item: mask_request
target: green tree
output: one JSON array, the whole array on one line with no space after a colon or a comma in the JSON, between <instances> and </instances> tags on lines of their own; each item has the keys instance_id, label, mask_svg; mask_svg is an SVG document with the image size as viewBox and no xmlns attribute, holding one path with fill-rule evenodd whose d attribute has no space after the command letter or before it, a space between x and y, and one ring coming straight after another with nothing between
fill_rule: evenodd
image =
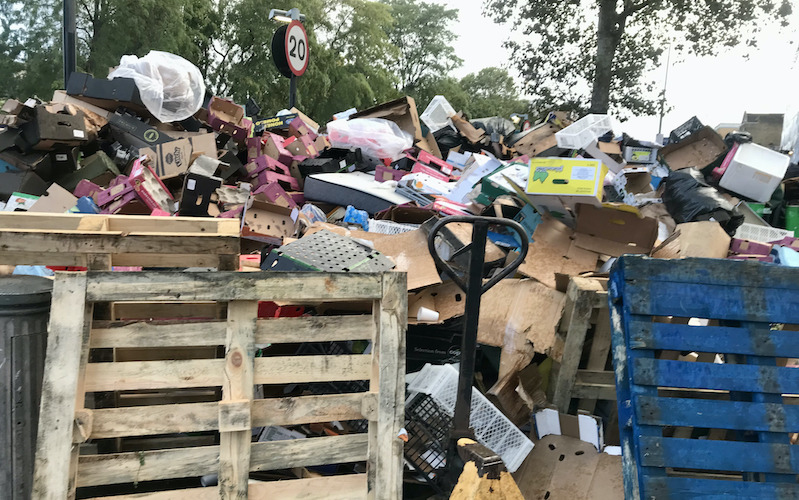
<instances>
[{"instance_id":1,"label":"green tree","mask_svg":"<svg viewBox=\"0 0 799 500\"><path fill-rule=\"evenodd\" d=\"M760 31L775 24L786 25L791 6L790 0L745 0L724 2L715 0L594 0L590 2L567 0L554 0L546 2L531 2L516 0L486 0L486 9L499 22L508 22L527 35L524 43L507 42L516 56L516 65L525 82L525 91L535 97L533 108L539 110L557 105L604 114L610 109L625 114L652 114L656 108L657 99L654 82L644 80L644 71L659 64L664 49L671 41L676 52L710 56L721 49L738 45L755 46Z\"/></svg>"},{"instance_id":2,"label":"green tree","mask_svg":"<svg viewBox=\"0 0 799 500\"><path fill-rule=\"evenodd\" d=\"M399 79L399 90L405 93L411 93L427 79L437 80L447 76L449 72L462 64L462 60L457 57L451 44L457 36L448 28L451 23L458 22L458 9L447 9L441 5L414 0L382 0L386 5L390 6L394 22L387 32L392 43L399 48L400 56L389 66Z\"/></svg>"},{"instance_id":3,"label":"green tree","mask_svg":"<svg viewBox=\"0 0 799 500\"><path fill-rule=\"evenodd\" d=\"M43 99L50 99L52 92L63 85L62 70L60 1L40 0L35 2L16 2L8 1L0 2L0 61L0 97L10 97L23 99L36 95Z\"/></svg>"},{"instance_id":4,"label":"green tree","mask_svg":"<svg viewBox=\"0 0 799 500\"><path fill-rule=\"evenodd\" d=\"M528 103L524 100L519 98L519 94L513 79L505 69L494 67L490 67L468 75L460 80L460 85L469 97L469 102L466 107L467 114L473 118L496 116L508 117L511 113L523 113L527 111Z\"/></svg>"}]
</instances>

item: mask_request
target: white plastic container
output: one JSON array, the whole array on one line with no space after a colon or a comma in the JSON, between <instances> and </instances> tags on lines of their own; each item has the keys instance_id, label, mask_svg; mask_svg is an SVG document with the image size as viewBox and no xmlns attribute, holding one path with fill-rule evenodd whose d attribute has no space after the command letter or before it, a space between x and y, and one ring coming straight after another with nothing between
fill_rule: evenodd
<instances>
[{"instance_id":1,"label":"white plastic container","mask_svg":"<svg viewBox=\"0 0 799 500\"><path fill-rule=\"evenodd\" d=\"M746 143L739 146L730 164L724 173L719 184L723 188L759 202L767 202L782 180L790 161L788 156L753 143Z\"/></svg>"},{"instance_id":2,"label":"white plastic container","mask_svg":"<svg viewBox=\"0 0 799 500\"><path fill-rule=\"evenodd\" d=\"M554 134L555 135L558 147L566 149L582 149L591 144L604 134L613 130L613 125L611 117L607 115L589 114Z\"/></svg>"},{"instance_id":3,"label":"white plastic container","mask_svg":"<svg viewBox=\"0 0 799 500\"><path fill-rule=\"evenodd\" d=\"M476 440L499 455L510 472L515 472L522 463L534 446L531 440L482 394L473 387L471 406L470 427L474 429ZM458 372L452 365L444 365L436 366L427 364L410 383L408 389L411 393L408 402L413 398L414 393L422 392L431 396L448 415L453 415L457 398Z\"/></svg>"},{"instance_id":4,"label":"white plastic container","mask_svg":"<svg viewBox=\"0 0 799 500\"><path fill-rule=\"evenodd\" d=\"M419 118L427 125L431 132L435 132L448 126L453 127L450 117L457 114L445 97L441 95L436 95L431 101Z\"/></svg>"}]
</instances>

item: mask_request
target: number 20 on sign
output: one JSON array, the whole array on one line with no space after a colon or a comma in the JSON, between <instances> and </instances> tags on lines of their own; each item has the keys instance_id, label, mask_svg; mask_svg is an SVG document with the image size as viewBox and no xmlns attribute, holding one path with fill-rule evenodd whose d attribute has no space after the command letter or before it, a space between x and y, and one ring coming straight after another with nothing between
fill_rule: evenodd
<instances>
[{"instance_id":1,"label":"number 20 on sign","mask_svg":"<svg viewBox=\"0 0 799 500\"><path fill-rule=\"evenodd\" d=\"M285 43L286 59L288 63L290 71L297 76L303 75L307 68L309 59L309 51L307 34L302 24L298 21L294 20L288 26L285 37Z\"/></svg>"}]
</instances>

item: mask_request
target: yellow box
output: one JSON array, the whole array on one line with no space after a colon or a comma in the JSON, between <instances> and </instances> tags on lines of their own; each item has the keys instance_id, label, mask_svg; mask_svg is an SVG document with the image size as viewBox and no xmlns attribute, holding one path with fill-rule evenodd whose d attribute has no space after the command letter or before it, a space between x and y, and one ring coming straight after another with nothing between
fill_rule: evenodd
<instances>
[{"instance_id":1,"label":"yellow box","mask_svg":"<svg viewBox=\"0 0 799 500\"><path fill-rule=\"evenodd\" d=\"M567 206L575 202L593 203L594 204L601 203L603 195L603 181L608 172L608 168L600 160L590 159L555 158L534 158L530 160L530 170L526 192L535 195L557 195Z\"/></svg>"}]
</instances>

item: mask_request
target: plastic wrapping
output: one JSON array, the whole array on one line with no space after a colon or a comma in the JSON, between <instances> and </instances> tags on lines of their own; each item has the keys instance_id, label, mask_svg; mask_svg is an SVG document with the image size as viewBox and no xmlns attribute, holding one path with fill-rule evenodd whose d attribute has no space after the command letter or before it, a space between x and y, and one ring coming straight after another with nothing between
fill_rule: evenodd
<instances>
[{"instance_id":1,"label":"plastic wrapping","mask_svg":"<svg viewBox=\"0 0 799 500\"><path fill-rule=\"evenodd\" d=\"M205 93L203 77L198 68L184 58L170 53L158 51L150 51L146 56L139 58L134 55L122 56L119 67L109 74L109 79L120 77L135 79L142 101L148 110L161 122L171 122L184 120L192 116L201 108Z\"/></svg>"},{"instance_id":2,"label":"plastic wrapping","mask_svg":"<svg viewBox=\"0 0 799 500\"><path fill-rule=\"evenodd\" d=\"M411 135L401 130L395 123L388 120L376 118L357 118L345 121L337 120L327 123L328 138L334 148L361 148L363 152L374 157L396 159L400 157L403 151L412 147L413 139Z\"/></svg>"},{"instance_id":3,"label":"plastic wrapping","mask_svg":"<svg viewBox=\"0 0 799 500\"><path fill-rule=\"evenodd\" d=\"M728 234L733 235L738 227L743 223L744 217L737 209L733 203L723 197L719 191L705 183L700 172L692 167L673 172L663 180L665 186L662 198L670 215L678 224L702 220L717 220Z\"/></svg>"}]
</instances>

